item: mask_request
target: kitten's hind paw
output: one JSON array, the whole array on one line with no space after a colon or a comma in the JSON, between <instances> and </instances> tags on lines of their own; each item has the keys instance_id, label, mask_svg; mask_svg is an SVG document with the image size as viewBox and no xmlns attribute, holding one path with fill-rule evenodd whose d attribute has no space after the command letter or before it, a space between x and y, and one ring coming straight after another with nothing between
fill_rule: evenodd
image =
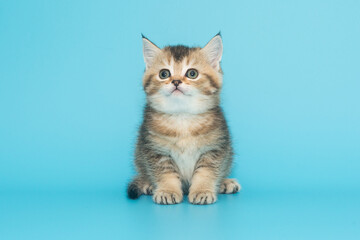
<instances>
[{"instance_id":1,"label":"kitten's hind paw","mask_svg":"<svg viewBox=\"0 0 360 240\"><path fill-rule=\"evenodd\" d=\"M143 194L148 195L152 195L153 193L153 187L150 183L146 183L146 185L145 183L142 189Z\"/></svg>"},{"instance_id":2,"label":"kitten's hind paw","mask_svg":"<svg viewBox=\"0 0 360 240\"><path fill-rule=\"evenodd\" d=\"M240 191L241 187L239 183L235 180L237 179L224 179L220 186L219 192L223 194L225 194L236 193L236 192Z\"/></svg>"},{"instance_id":3,"label":"kitten's hind paw","mask_svg":"<svg viewBox=\"0 0 360 240\"><path fill-rule=\"evenodd\" d=\"M156 190L153 196L153 201L158 204L168 205L172 204L176 204L181 202L183 198L182 194L166 190L164 190L158 189L160 190Z\"/></svg>"}]
</instances>

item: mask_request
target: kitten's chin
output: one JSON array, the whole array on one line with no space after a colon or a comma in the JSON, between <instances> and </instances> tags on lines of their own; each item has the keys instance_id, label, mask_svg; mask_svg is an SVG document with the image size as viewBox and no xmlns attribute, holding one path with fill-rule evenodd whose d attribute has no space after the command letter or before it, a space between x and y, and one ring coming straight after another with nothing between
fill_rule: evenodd
<instances>
[{"instance_id":1,"label":"kitten's chin","mask_svg":"<svg viewBox=\"0 0 360 240\"><path fill-rule=\"evenodd\" d=\"M169 96L165 96L160 94L149 96L147 97L149 105L158 111L163 112L169 114L179 114L183 113L188 114L199 114L207 112L210 109L214 107L215 103L213 99L207 96L202 95L194 96L188 96L183 93L179 91L178 92L174 92Z\"/></svg>"}]
</instances>

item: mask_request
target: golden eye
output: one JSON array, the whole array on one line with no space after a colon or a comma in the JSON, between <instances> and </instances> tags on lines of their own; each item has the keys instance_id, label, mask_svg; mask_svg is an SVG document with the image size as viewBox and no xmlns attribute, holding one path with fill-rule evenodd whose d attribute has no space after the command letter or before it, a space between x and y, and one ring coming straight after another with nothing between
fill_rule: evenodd
<instances>
[{"instance_id":1,"label":"golden eye","mask_svg":"<svg viewBox=\"0 0 360 240\"><path fill-rule=\"evenodd\" d=\"M195 69L189 69L186 73L185 75L187 75L185 76L191 79L194 79L198 77L198 71Z\"/></svg>"},{"instance_id":2,"label":"golden eye","mask_svg":"<svg viewBox=\"0 0 360 240\"><path fill-rule=\"evenodd\" d=\"M169 70L167 69L162 69L161 71L160 69L159 76L161 79L166 79L170 77L171 75Z\"/></svg>"}]
</instances>

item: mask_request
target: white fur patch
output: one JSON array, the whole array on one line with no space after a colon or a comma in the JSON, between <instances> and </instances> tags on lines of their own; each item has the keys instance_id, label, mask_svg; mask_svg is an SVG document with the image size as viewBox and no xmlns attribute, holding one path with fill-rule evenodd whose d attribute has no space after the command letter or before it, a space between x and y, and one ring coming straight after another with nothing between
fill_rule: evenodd
<instances>
[{"instance_id":1,"label":"white fur patch","mask_svg":"<svg viewBox=\"0 0 360 240\"><path fill-rule=\"evenodd\" d=\"M203 95L195 96L188 96L181 94L174 94L170 96L164 96L160 94L155 94L150 97L149 101L152 107L159 111L166 113L172 114L181 113L200 114L206 112L209 108L209 107L212 102L208 97Z\"/></svg>"},{"instance_id":2,"label":"white fur patch","mask_svg":"<svg viewBox=\"0 0 360 240\"><path fill-rule=\"evenodd\" d=\"M183 152L182 152L174 150L171 151L171 156L175 162L179 169L183 179L190 183L192 178L195 166L200 156L201 152L194 146L187 146Z\"/></svg>"},{"instance_id":3,"label":"white fur patch","mask_svg":"<svg viewBox=\"0 0 360 240\"><path fill-rule=\"evenodd\" d=\"M206 112L213 104L214 99L213 97L201 94L195 87L186 84L182 84L178 87L183 93L180 92L176 93L171 93L175 88L173 84L167 84L162 87L155 95L148 96L149 104L157 110L165 113L174 114L180 113L199 114Z\"/></svg>"}]
</instances>

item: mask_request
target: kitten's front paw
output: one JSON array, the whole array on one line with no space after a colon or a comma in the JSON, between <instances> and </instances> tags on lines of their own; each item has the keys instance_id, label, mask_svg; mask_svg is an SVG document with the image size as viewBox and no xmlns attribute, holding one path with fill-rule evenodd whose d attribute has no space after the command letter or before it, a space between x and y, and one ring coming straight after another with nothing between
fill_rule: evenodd
<instances>
[{"instance_id":1,"label":"kitten's front paw","mask_svg":"<svg viewBox=\"0 0 360 240\"><path fill-rule=\"evenodd\" d=\"M198 204L202 205L207 204L211 204L215 202L216 202L217 198L216 193L212 191L206 190L199 190L195 191L190 191L189 195L188 196L189 202L193 204Z\"/></svg>"},{"instance_id":2,"label":"kitten's front paw","mask_svg":"<svg viewBox=\"0 0 360 240\"><path fill-rule=\"evenodd\" d=\"M163 204L167 205L172 204L176 204L181 202L183 198L182 194L171 191L165 190L158 189L160 190L156 190L153 196L153 201L158 204Z\"/></svg>"}]
</instances>

